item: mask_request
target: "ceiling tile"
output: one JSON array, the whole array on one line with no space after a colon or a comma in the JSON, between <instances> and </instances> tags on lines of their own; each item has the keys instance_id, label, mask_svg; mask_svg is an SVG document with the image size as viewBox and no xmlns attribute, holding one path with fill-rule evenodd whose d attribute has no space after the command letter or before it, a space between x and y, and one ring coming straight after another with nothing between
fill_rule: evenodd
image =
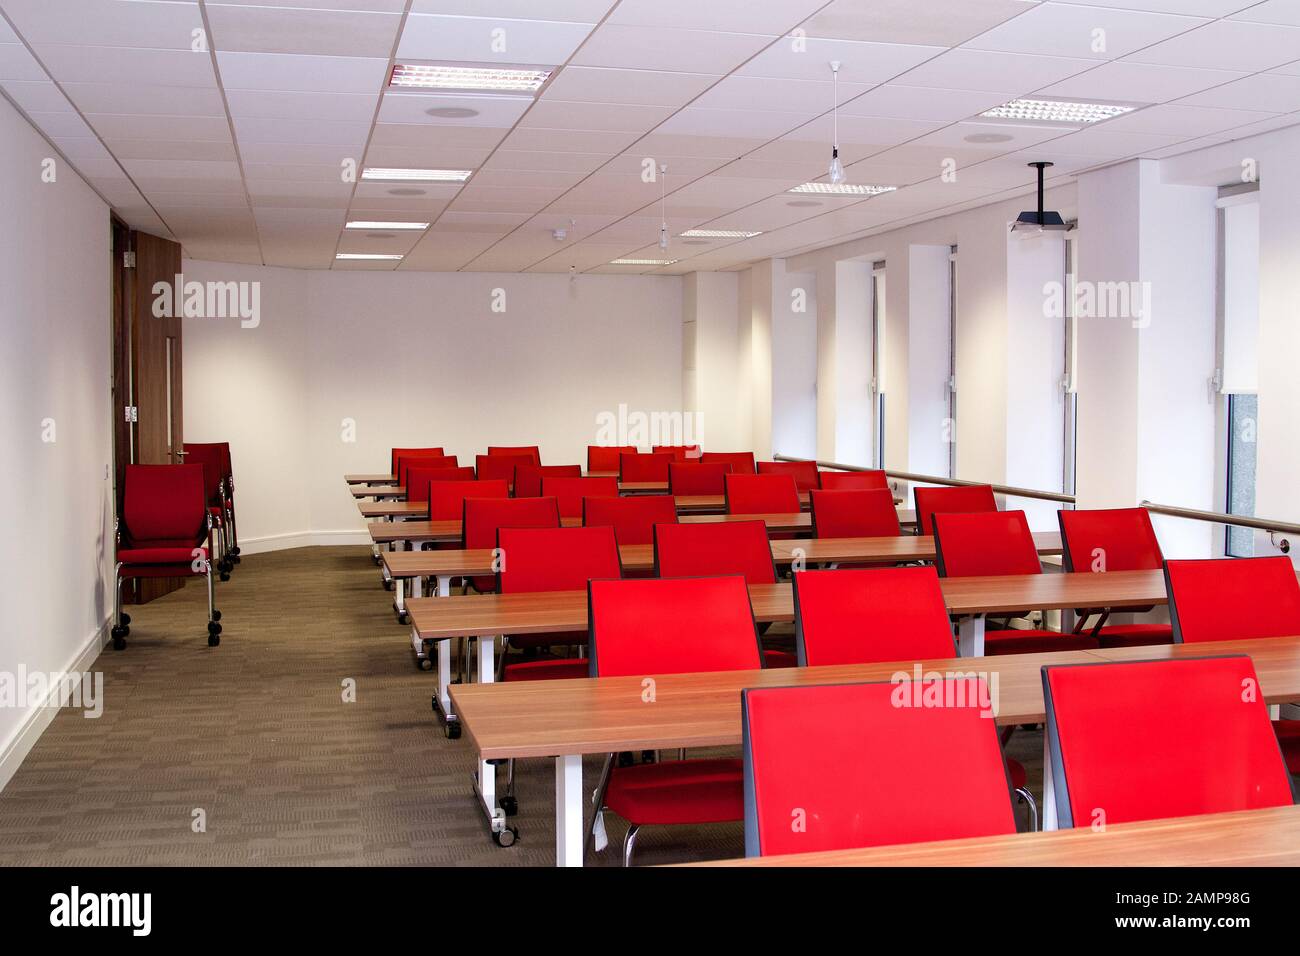
<instances>
[{"instance_id":1,"label":"ceiling tile","mask_svg":"<svg viewBox=\"0 0 1300 956\"><path fill-rule=\"evenodd\" d=\"M1162 103L1245 76L1243 72L1164 66L1127 61L1107 63L1037 91L1040 95L1066 97L1090 100Z\"/></svg>"},{"instance_id":2,"label":"ceiling tile","mask_svg":"<svg viewBox=\"0 0 1300 956\"><path fill-rule=\"evenodd\" d=\"M655 132L663 134L670 134L750 138L764 141L778 137L808 121L807 113L751 110L718 110L687 108L675 114L660 125Z\"/></svg>"},{"instance_id":3,"label":"ceiling tile","mask_svg":"<svg viewBox=\"0 0 1300 956\"><path fill-rule=\"evenodd\" d=\"M910 0L836 0L802 25L810 37L829 37L853 40L875 40L892 43L953 46L986 31L1009 18L1026 13L1027 5L1019 0L936 0L923 4Z\"/></svg>"},{"instance_id":4,"label":"ceiling tile","mask_svg":"<svg viewBox=\"0 0 1300 956\"><path fill-rule=\"evenodd\" d=\"M143 78L166 78L168 86L215 88L216 83L210 57L187 50L144 49L120 47L48 44L37 47L37 52L55 79L61 83L70 82L104 83L125 86L139 84Z\"/></svg>"},{"instance_id":5,"label":"ceiling tile","mask_svg":"<svg viewBox=\"0 0 1300 956\"><path fill-rule=\"evenodd\" d=\"M299 9L263 6L230 5L208 2L206 6L211 27L213 48L219 51L364 57L389 57L402 19L396 14L341 10Z\"/></svg>"},{"instance_id":6,"label":"ceiling tile","mask_svg":"<svg viewBox=\"0 0 1300 956\"><path fill-rule=\"evenodd\" d=\"M1204 107L1185 105L1159 105L1136 111L1106 122L1102 128L1111 131L1167 134L1189 138L1232 129L1270 118L1273 114L1261 111Z\"/></svg>"},{"instance_id":7,"label":"ceiling tile","mask_svg":"<svg viewBox=\"0 0 1300 956\"><path fill-rule=\"evenodd\" d=\"M946 122L968 118L1003 102L1005 98L1002 93L981 92L951 89L916 87L901 85L882 85L840 107L840 116L881 117Z\"/></svg>"},{"instance_id":8,"label":"ceiling tile","mask_svg":"<svg viewBox=\"0 0 1300 956\"><path fill-rule=\"evenodd\" d=\"M1094 61L1067 57L1017 54L962 48L949 51L902 75L897 81L900 85L1000 92L1013 96L1027 93L1093 67Z\"/></svg>"},{"instance_id":9,"label":"ceiling tile","mask_svg":"<svg viewBox=\"0 0 1300 956\"><path fill-rule=\"evenodd\" d=\"M1202 18L1056 3L1040 3L1013 19L984 33L965 44L966 48L1059 57L1088 58L1099 60L1116 59L1194 28L1208 21ZM1211 62L1178 65L1214 66Z\"/></svg>"},{"instance_id":10,"label":"ceiling tile","mask_svg":"<svg viewBox=\"0 0 1300 956\"><path fill-rule=\"evenodd\" d=\"M594 24L601 20L617 0L549 0L543 5L534 0L413 0L410 13L460 16L567 21Z\"/></svg>"},{"instance_id":11,"label":"ceiling tile","mask_svg":"<svg viewBox=\"0 0 1300 956\"><path fill-rule=\"evenodd\" d=\"M1219 20L1186 34L1134 53L1129 59L1133 61L1176 66L1201 67L1252 72L1266 70L1293 60L1300 47L1300 28L1238 21Z\"/></svg>"},{"instance_id":12,"label":"ceiling tile","mask_svg":"<svg viewBox=\"0 0 1300 956\"><path fill-rule=\"evenodd\" d=\"M377 94L386 80L388 59L345 56L284 55L263 53L233 53L219 50L217 56L223 86L227 91L258 90L321 93L328 92Z\"/></svg>"},{"instance_id":13,"label":"ceiling tile","mask_svg":"<svg viewBox=\"0 0 1300 956\"><path fill-rule=\"evenodd\" d=\"M1293 0L1265 0L1265 2L1250 5L1229 17L1229 19L1283 25L1300 26L1300 5ZM1219 0L1220 3L1230 3L1237 8L1242 6L1240 0Z\"/></svg>"},{"instance_id":14,"label":"ceiling tile","mask_svg":"<svg viewBox=\"0 0 1300 956\"><path fill-rule=\"evenodd\" d=\"M203 31L202 17L197 3L138 0L127 3L96 0L5 0L4 9L24 38L34 46L50 44L168 49L191 52L195 41L195 31Z\"/></svg>"},{"instance_id":15,"label":"ceiling tile","mask_svg":"<svg viewBox=\"0 0 1300 956\"><path fill-rule=\"evenodd\" d=\"M552 101L548 98L537 103L519 122L522 127L624 132L641 133L657 126L674 113L668 107L635 106L604 103L584 103Z\"/></svg>"},{"instance_id":16,"label":"ceiling tile","mask_svg":"<svg viewBox=\"0 0 1300 956\"><path fill-rule=\"evenodd\" d=\"M1178 105L1187 105L1241 109L1254 109L1278 112L1288 112L1300 110L1300 76L1261 73L1186 97L1178 101Z\"/></svg>"},{"instance_id":17,"label":"ceiling tile","mask_svg":"<svg viewBox=\"0 0 1300 956\"><path fill-rule=\"evenodd\" d=\"M596 30L573 58L574 65L696 73L727 73L773 41L770 37L740 33L695 31L660 27L637 27L607 24Z\"/></svg>"},{"instance_id":18,"label":"ceiling tile","mask_svg":"<svg viewBox=\"0 0 1300 956\"><path fill-rule=\"evenodd\" d=\"M827 0L709 0L703 3L698 0L621 0L609 18L608 23L646 27L659 27L726 32L742 25L750 32L772 36L780 36L790 31L825 4Z\"/></svg>"},{"instance_id":19,"label":"ceiling tile","mask_svg":"<svg viewBox=\"0 0 1300 956\"><path fill-rule=\"evenodd\" d=\"M263 143L283 143L299 145L326 145L346 147L358 151L363 147L370 132L370 124L366 122L329 122L318 120L275 119L234 116L234 125L240 145Z\"/></svg>"},{"instance_id":20,"label":"ceiling tile","mask_svg":"<svg viewBox=\"0 0 1300 956\"><path fill-rule=\"evenodd\" d=\"M508 149L527 150L588 152L592 153L606 151L612 154L625 148L638 138L637 133L618 133L607 131L592 131L540 128L534 129L519 127L512 131L502 142L502 147Z\"/></svg>"},{"instance_id":21,"label":"ceiling tile","mask_svg":"<svg viewBox=\"0 0 1300 956\"><path fill-rule=\"evenodd\" d=\"M737 71L741 75L796 80L827 80L831 75L829 65L832 60L840 60L840 83L874 84L889 80L943 52L943 47L862 41L809 38L800 40L797 46L790 40L783 40L766 48Z\"/></svg>"},{"instance_id":22,"label":"ceiling tile","mask_svg":"<svg viewBox=\"0 0 1300 956\"><path fill-rule=\"evenodd\" d=\"M668 107L680 107L691 101L720 79L718 75L599 68L570 66L562 70L548 85L544 94L547 101L556 100Z\"/></svg>"},{"instance_id":23,"label":"ceiling tile","mask_svg":"<svg viewBox=\"0 0 1300 956\"><path fill-rule=\"evenodd\" d=\"M38 80L24 81L8 80L0 81L0 85L13 101L26 112L67 112L72 110L72 106L66 97L52 81L46 80L42 81Z\"/></svg>"},{"instance_id":24,"label":"ceiling tile","mask_svg":"<svg viewBox=\"0 0 1300 956\"><path fill-rule=\"evenodd\" d=\"M379 121L385 123L412 123L428 126L461 128L472 127L495 127L503 130L512 127L535 101L530 96L484 96L411 93L400 93L389 91L384 96L379 112ZM431 115L427 111L438 109L474 109L478 115L468 117L439 117Z\"/></svg>"},{"instance_id":25,"label":"ceiling tile","mask_svg":"<svg viewBox=\"0 0 1300 956\"><path fill-rule=\"evenodd\" d=\"M48 76L23 45L16 43L0 43L0 80L40 81L49 80Z\"/></svg>"},{"instance_id":26,"label":"ceiling tile","mask_svg":"<svg viewBox=\"0 0 1300 956\"><path fill-rule=\"evenodd\" d=\"M379 97L375 94L321 93L278 91L230 90L226 96L231 115L237 118L252 118L370 123L375 113Z\"/></svg>"},{"instance_id":27,"label":"ceiling tile","mask_svg":"<svg viewBox=\"0 0 1300 956\"><path fill-rule=\"evenodd\" d=\"M455 16L435 16L411 14L407 19L397 51L398 59L545 65L556 66L564 63L587 37L591 30L591 24L530 19L508 19Z\"/></svg>"}]
</instances>

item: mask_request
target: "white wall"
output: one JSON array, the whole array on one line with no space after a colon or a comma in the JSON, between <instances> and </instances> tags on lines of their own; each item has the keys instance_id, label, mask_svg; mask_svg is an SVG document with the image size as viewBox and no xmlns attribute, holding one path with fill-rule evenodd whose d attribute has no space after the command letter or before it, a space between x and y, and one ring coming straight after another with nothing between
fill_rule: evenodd
<instances>
[{"instance_id":1,"label":"white wall","mask_svg":"<svg viewBox=\"0 0 1300 956\"><path fill-rule=\"evenodd\" d=\"M474 273L304 272L186 260L186 280L260 279L264 312L258 328L243 329L235 320L188 319L185 330L186 438L231 440L238 492L241 546L254 550L330 540L353 540L365 527L340 477L342 473L385 471L392 446L439 444L468 464L490 444L540 444L544 463L585 463L586 446L597 442L598 415L626 404L630 412L682 412L682 282L679 278L524 275ZM504 290L505 313L491 311L496 289ZM355 421L355 442L344 441L343 420Z\"/></svg>"},{"instance_id":2,"label":"white wall","mask_svg":"<svg viewBox=\"0 0 1300 956\"><path fill-rule=\"evenodd\" d=\"M0 672L59 672L87 668L102 648L112 604L110 579L112 530L110 371L111 367L110 221L108 207L60 159L53 184L41 181L42 160L56 155L43 138L4 100L0 98L0 220L7 225L0 240L0 306L0 393L6 413L0 416L0 443L6 463L0 471L0 542L0 605L5 615L0 634ZM4 785L56 711L31 707L0 706L0 786Z\"/></svg>"},{"instance_id":3,"label":"white wall","mask_svg":"<svg viewBox=\"0 0 1300 956\"><path fill-rule=\"evenodd\" d=\"M737 351L739 347L739 284L737 273L692 273L683 278L684 378L683 382L685 407L697 414L701 441L706 447L717 450L748 448L750 435L741 425L741 399L739 393ZM692 329L693 344L685 338L687 329Z\"/></svg>"},{"instance_id":4,"label":"white wall","mask_svg":"<svg viewBox=\"0 0 1300 956\"><path fill-rule=\"evenodd\" d=\"M815 275L808 273L796 273L785 270L783 260L775 260L772 324L772 451L812 459L817 453L818 350L817 343L818 305Z\"/></svg>"},{"instance_id":5,"label":"white wall","mask_svg":"<svg viewBox=\"0 0 1300 956\"><path fill-rule=\"evenodd\" d=\"M909 432L907 470L922 474L945 476L949 473L950 439L954 437L949 423L950 311L950 246L913 244L907 248L908 264L906 279L908 283L908 372L907 377Z\"/></svg>"}]
</instances>

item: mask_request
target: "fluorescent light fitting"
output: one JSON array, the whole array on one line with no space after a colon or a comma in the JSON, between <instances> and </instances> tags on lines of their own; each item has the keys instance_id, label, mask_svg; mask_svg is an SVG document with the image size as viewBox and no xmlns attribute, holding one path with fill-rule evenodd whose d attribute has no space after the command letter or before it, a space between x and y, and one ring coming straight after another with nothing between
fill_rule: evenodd
<instances>
[{"instance_id":1,"label":"fluorescent light fitting","mask_svg":"<svg viewBox=\"0 0 1300 956\"><path fill-rule=\"evenodd\" d=\"M361 179L375 181L408 181L431 182L464 182L472 175L472 170L398 168L366 167L363 171Z\"/></svg>"},{"instance_id":2,"label":"fluorescent light fitting","mask_svg":"<svg viewBox=\"0 0 1300 956\"><path fill-rule=\"evenodd\" d=\"M675 259L636 259L627 258L611 260L609 264L616 265L655 266L665 266L673 264L681 260Z\"/></svg>"},{"instance_id":3,"label":"fluorescent light fitting","mask_svg":"<svg viewBox=\"0 0 1300 956\"><path fill-rule=\"evenodd\" d=\"M764 234L760 231L722 230L700 229L693 229L679 234L683 238L694 238L745 239L754 237Z\"/></svg>"},{"instance_id":4,"label":"fluorescent light fitting","mask_svg":"<svg viewBox=\"0 0 1300 956\"><path fill-rule=\"evenodd\" d=\"M1016 99L981 113L982 117L1013 120L1075 124L1091 124L1133 111L1136 107L1115 104L1034 99Z\"/></svg>"},{"instance_id":5,"label":"fluorescent light fitting","mask_svg":"<svg viewBox=\"0 0 1300 956\"><path fill-rule=\"evenodd\" d=\"M385 221L347 221L345 228L361 230L406 230L421 231L427 228L431 224L427 222Z\"/></svg>"},{"instance_id":6,"label":"fluorescent light fitting","mask_svg":"<svg viewBox=\"0 0 1300 956\"><path fill-rule=\"evenodd\" d=\"M840 183L810 182L792 188L787 192L794 193L814 193L844 195L861 195L872 196L896 190L896 186Z\"/></svg>"},{"instance_id":7,"label":"fluorescent light fitting","mask_svg":"<svg viewBox=\"0 0 1300 956\"><path fill-rule=\"evenodd\" d=\"M336 260L362 260L385 261L401 260L405 256L394 254L372 254L350 253L338 253L335 257Z\"/></svg>"},{"instance_id":8,"label":"fluorescent light fitting","mask_svg":"<svg viewBox=\"0 0 1300 956\"><path fill-rule=\"evenodd\" d=\"M393 67L389 83L390 87L488 92L536 92L551 75L553 67L503 67L482 65L420 64L397 63Z\"/></svg>"}]
</instances>

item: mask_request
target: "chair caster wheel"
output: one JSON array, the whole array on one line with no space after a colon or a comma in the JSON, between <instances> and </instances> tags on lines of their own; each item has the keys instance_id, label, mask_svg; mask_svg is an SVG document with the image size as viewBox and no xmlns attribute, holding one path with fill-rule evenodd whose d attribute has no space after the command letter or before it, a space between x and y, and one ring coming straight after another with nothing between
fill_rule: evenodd
<instances>
[{"instance_id":1,"label":"chair caster wheel","mask_svg":"<svg viewBox=\"0 0 1300 956\"><path fill-rule=\"evenodd\" d=\"M120 623L124 626L129 626L131 622L131 618L129 614L125 613L121 614L121 619Z\"/></svg>"},{"instance_id":2,"label":"chair caster wheel","mask_svg":"<svg viewBox=\"0 0 1300 956\"><path fill-rule=\"evenodd\" d=\"M493 840L497 846L504 848L512 846L518 840L518 829L513 827L507 827L501 831L493 833Z\"/></svg>"},{"instance_id":3,"label":"chair caster wheel","mask_svg":"<svg viewBox=\"0 0 1300 956\"><path fill-rule=\"evenodd\" d=\"M241 554L241 549L237 546L231 548L231 554L235 559L238 563L238 559Z\"/></svg>"},{"instance_id":4,"label":"chair caster wheel","mask_svg":"<svg viewBox=\"0 0 1300 956\"><path fill-rule=\"evenodd\" d=\"M383 581L383 586L384 590L391 592L394 588L394 583L391 579Z\"/></svg>"},{"instance_id":5,"label":"chair caster wheel","mask_svg":"<svg viewBox=\"0 0 1300 956\"><path fill-rule=\"evenodd\" d=\"M125 648L126 644L125 638L128 632L126 627L119 625L111 628L112 643L115 650L121 650Z\"/></svg>"},{"instance_id":6,"label":"chair caster wheel","mask_svg":"<svg viewBox=\"0 0 1300 956\"><path fill-rule=\"evenodd\" d=\"M407 612L404 611L397 614L397 619L400 624L405 625L409 624L409 616Z\"/></svg>"},{"instance_id":7,"label":"chair caster wheel","mask_svg":"<svg viewBox=\"0 0 1300 956\"><path fill-rule=\"evenodd\" d=\"M212 621L221 621L222 613L218 610L214 610L212 616Z\"/></svg>"},{"instance_id":8,"label":"chair caster wheel","mask_svg":"<svg viewBox=\"0 0 1300 956\"><path fill-rule=\"evenodd\" d=\"M226 582L230 580L230 574L227 572L221 572L219 575L219 580L222 582Z\"/></svg>"},{"instance_id":9,"label":"chair caster wheel","mask_svg":"<svg viewBox=\"0 0 1300 956\"><path fill-rule=\"evenodd\" d=\"M461 736L461 729L458 721L450 721L445 724L445 732L448 739L459 739Z\"/></svg>"},{"instance_id":10,"label":"chair caster wheel","mask_svg":"<svg viewBox=\"0 0 1300 956\"><path fill-rule=\"evenodd\" d=\"M214 647L219 646L220 642L220 637L216 634L210 634L208 638L208 647Z\"/></svg>"},{"instance_id":11,"label":"chair caster wheel","mask_svg":"<svg viewBox=\"0 0 1300 956\"><path fill-rule=\"evenodd\" d=\"M500 803L500 807L507 816L515 816L518 812L518 806L517 799L512 795L506 795L501 798Z\"/></svg>"},{"instance_id":12,"label":"chair caster wheel","mask_svg":"<svg viewBox=\"0 0 1300 956\"><path fill-rule=\"evenodd\" d=\"M426 657L424 658L417 658L416 665L418 670L425 671L429 671L433 669L433 659Z\"/></svg>"},{"instance_id":13,"label":"chair caster wheel","mask_svg":"<svg viewBox=\"0 0 1300 956\"><path fill-rule=\"evenodd\" d=\"M213 636L219 635L222 631L222 625L215 620L208 622L208 633Z\"/></svg>"},{"instance_id":14,"label":"chair caster wheel","mask_svg":"<svg viewBox=\"0 0 1300 956\"><path fill-rule=\"evenodd\" d=\"M232 552L233 556L231 560L232 560L233 564L237 564L241 563L241 558L237 552Z\"/></svg>"}]
</instances>

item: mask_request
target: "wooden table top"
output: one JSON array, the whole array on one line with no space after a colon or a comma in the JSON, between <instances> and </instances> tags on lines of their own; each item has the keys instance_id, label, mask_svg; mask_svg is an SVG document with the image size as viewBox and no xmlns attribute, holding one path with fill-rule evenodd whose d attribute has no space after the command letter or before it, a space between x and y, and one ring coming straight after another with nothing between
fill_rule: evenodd
<instances>
[{"instance_id":1,"label":"wooden table top","mask_svg":"<svg viewBox=\"0 0 1300 956\"><path fill-rule=\"evenodd\" d=\"M654 676L655 703L643 702L643 676L628 677L451 685L454 707L482 759L538 757L685 747L734 746L741 742L740 690L746 688L889 680L898 672L913 673L918 662L923 672L984 672L998 677L996 723L1003 725L1045 721L1040 667L1049 664L1087 663L1117 658L1118 651L1074 651L979 658L960 658L842 666L791 668ZM1185 652L1195 657L1245 653L1256 659L1261 692L1269 704L1300 701L1300 636L1262 640L1205 643ZM1130 649L1137 658L1159 657L1162 647Z\"/></svg>"},{"instance_id":2,"label":"wooden table top","mask_svg":"<svg viewBox=\"0 0 1300 956\"><path fill-rule=\"evenodd\" d=\"M389 501L373 502L359 501L358 506L361 515L365 518L408 518L428 517L428 502Z\"/></svg>"},{"instance_id":3,"label":"wooden table top","mask_svg":"<svg viewBox=\"0 0 1300 956\"><path fill-rule=\"evenodd\" d=\"M1270 808L1107 825L1103 831L1094 831L1091 827L879 847L687 864L691 866L896 866L971 866L994 867L1025 866L1300 866L1300 805Z\"/></svg>"},{"instance_id":4,"label":"wooden table top","mask_svg":"<svg viewBox=\"0 0 1300 956\"><path fill-rule=\"evenodd\" d=\"M790 564L802 550L802 559L810 564L832 562L871 563L890 564L909 561L932 560L935 555L933 538L929 536L900 535L892 537L872 537L809 539L780 539L770 542L774 560L779 565ZM381 559L391 577L406 578L414 577L487 575L493 572L493 549L449 550L381 552ZM625 570L647 570L653 568L653 546L647 544L620 546L620 556ZM1059 554L1061 550L1060 534L1055 531L1035 534L1035 540L1041 554Z\"/></svg>"},{"instance_id":5,"label":"wooden table top","mask_svg":"<svg viewBox=\"0 0 1300 956\"><path fill-rule=\"evenodd\" d=\"M1012 611L1084 607L1142 607L1166 603L1164 577L1161 571L1133 571L1098 574L1050 574L941 579L946 606L951 614L976 614ZM505 594L480 594L418 599L405 602L416 634L423 639L520 633L550 633L586 630L587 626L587 596L585 590ZM790 582L749 586L752 609L758 623L793 621L793 591Z\"/></svg>"},{"instance_id":6,"label":"wooden table top","mask_svg":"<svg viewBox=\"0 0 1300 956\"><path fill-rule=\"evenodd\" d=\"M461 539L461 521L457 519L436 520L438 521L418 520L371 523L368 529L374 544L386 544L397 541L448 543L458 543ZM581 519L574 517L562 517L561 527L581 527Z\"/></svg>"},{"instance_id":7,"label":"wooden table top","mask_svg":"<svg viewBox=\"0 0 1300 956\"><path fill-rule=\"evenodd\" d=\"M396 482L396 477L392 474L344 474L345 482L351 485L360 484L392 484Z\"/></svg>"},{"instance_id":8,"label":"wooden table top","mask_svg":"<svg viewBox=\"0 0 1300 956\"><path fill-rule=\"evenodd\" d=\"M379 495L391 498L406 498L406 487L394 484L388 485L375 484L377 485L351 485L350 490L354 498L361 498Z\"/></svg>"}]
</instances>

